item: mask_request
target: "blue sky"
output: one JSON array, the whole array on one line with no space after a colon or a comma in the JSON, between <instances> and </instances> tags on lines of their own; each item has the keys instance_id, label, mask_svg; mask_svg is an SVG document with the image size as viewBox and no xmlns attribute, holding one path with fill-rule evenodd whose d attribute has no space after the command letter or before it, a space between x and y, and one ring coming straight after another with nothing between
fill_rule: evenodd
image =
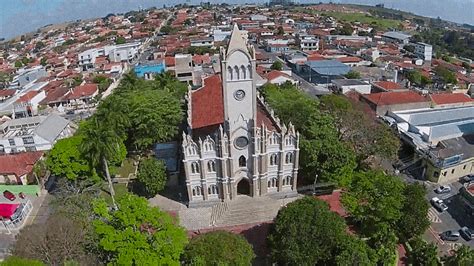
<instances>
[{"instance_id":1,"label":"blue sky","mask_svg":"<svg viewBox=\"0 0 474 266\"><path fill-rule=\"evenodd\" d=\"M103 17L109 13L118 13L136 9L140 6L145 8L153 6L161 7L165 4L169 5L185 1L181 0L0 0L0 37L10 38L23 33L33 31L42 26L48 24L87 18ZM345 3L349 2L373 5L377 3L385 3L387 7L391 7L413 12L422 15L434 17L440 16L441 18L462 23L468 23L474 25L474 0L332 0L336 3ZM265 2L265 0L234 0L230 1L220 0L204 0L212 3L223 2L233 3L256 2ZM299 3L320 2L320 0L311 1L307 0L299 0ZM190 1L197 4L200 0L192 0Z\"/></svg>"}]
</instances>

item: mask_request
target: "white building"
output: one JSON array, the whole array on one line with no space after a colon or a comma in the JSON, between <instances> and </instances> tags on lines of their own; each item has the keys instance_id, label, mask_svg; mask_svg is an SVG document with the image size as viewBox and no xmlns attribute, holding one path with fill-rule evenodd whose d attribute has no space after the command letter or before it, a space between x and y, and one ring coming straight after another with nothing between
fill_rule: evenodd
<instances>
[{"instance_id":1,"label":"white building","mask_svg":"<svg viewBox=\"0 0 474 266\"><path fill-rule=\"evenodd\" d=\"M336 80L332 80L332 82L340 93L345 94L351 91L355 91L361 94L370 94L371 92L371 87L372 87L369 83L356 79L334 79Z\"/></svg>"},{"instance_id":2,"label":"white building","mask_svg":"<svg viewBox=\"0 0 474 266\"><path fill-rule=\"evenodd\" d=\"M297 43L302 51L312 51L319 50L319 38L316 37L312 35L299 35L297 39Z\"/></svg>"},{"instance_id":3,"label":"white building","mask_svg":"<svg viewBox=\"0 0 474 266\"><path fill-rule=\"evenodd\" d=\"M89 69L94 68L95 61L97 57L102 56L108 56L110 61L115 62L131 62L139 54L140 43L129 43L125 44L119 45L106 46L99 48L90 49L78 54L78 63L81 68L85 71Z\"/></svg>"},{"instance_id":4,"label":"white building","mask_svg":"<svg viewBox=\"0 0 474 266\"><path fill-rule=\"evenodd\" d=\"M255 51L253 46L247 46L237 26L235 24L227 50L222 47L220 53L222 74L210 76L204 80L202 87L188 93L188 132L183 134L183 141L184 165L189 202L189 206L202 206L235 199L240 193L255 198L268 194L277 197L296 196L299 150L299 135L291 124L285 127L257 94L255 83L256 71Z\"/></svg>"},{"instance_id":5,"label":"white building","mask_svg":"<svg viewBox=\"0 0 474 266\"><path fill-rule=\"evenodd\" d=\"M63 138L71 136L75 130L75 126L69 121L56 114L51 114L48 116L35 116L9 120L0 125L0 154L7 153L13 153L27 151L37 151L50 150L56 141Z\"/></svg>"},{"instance_id":6,"label":"white building","mask_svg":"<svg viewBox=\"0 0 474 266\"><path fill-rule=\"evenodd\" d=\"M433 49L432 45L420 42L416 43L414 43L415 51L415 55L425 61L431 61L432 59L433 53Z\"/></svg>"}]
</instances>

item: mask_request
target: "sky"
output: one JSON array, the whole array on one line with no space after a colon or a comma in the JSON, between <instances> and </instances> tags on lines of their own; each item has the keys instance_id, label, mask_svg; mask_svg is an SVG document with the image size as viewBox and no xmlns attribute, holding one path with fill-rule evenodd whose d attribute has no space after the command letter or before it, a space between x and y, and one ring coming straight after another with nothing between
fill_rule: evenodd
<instances>
[{"instance_id":1,"label":"sky","mask_svg":"<svg viewBox=\"0 0 474 266\"><path fill-rule=\"evenodd\" d=\"M180 0L0 0L0 38L11 38L20 34L33 31L45 25L58 23L80 19L102 17L110 13L121 13L133 10L137 10L139 7L146 8L154 6L161 7L165 4L170 5L186 1ZM474 25L474 0L333 0L334 3L355 3L371 5L379 3L385 3L386 7L394 8L412 12L416 14L433 17L440 17L447 20ZM230 1L222 0L203 0L206 2L216 3L225 2L234 4L238 3L253 2L263 3L265 0L234 0ZM308 3L329 2L322 0L310 1L308 0L298 0L299 3ZM188 0L192 3L197 3L201 0Z\"/></svg>"}]
</instances>

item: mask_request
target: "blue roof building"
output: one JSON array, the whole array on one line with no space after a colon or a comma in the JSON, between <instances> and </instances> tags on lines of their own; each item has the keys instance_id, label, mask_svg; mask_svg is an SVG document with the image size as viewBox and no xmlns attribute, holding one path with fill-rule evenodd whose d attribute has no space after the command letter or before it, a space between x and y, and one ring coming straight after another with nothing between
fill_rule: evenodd
<instances>
[{"instance_id":1,"label":"blue roof building","mask_svg":"<svg viewBox=\"0 0 474 266\"><path fill-rule=\"evenodd\" d=\"M340 78L349 72L351 69L350 67L336 60L321 60L319 61L307 61L300 74L307 80L314 83L323 84L330 83L331 80Z\"/></svg>"},{"instance_id":2,"label":"blue roof building","mask_svg":"<svg viewBox=\"0 0 474 266\"><path fill-rule=\"evenodd\" d=\"M135 72L138 77L148 79L152 79L154 75L160 74L164 72L165 72L166 69L164 61L159 61L161 62L156 62L145 64L140 64L135 66L134 69Z\"/></svg>"}]
</instances>

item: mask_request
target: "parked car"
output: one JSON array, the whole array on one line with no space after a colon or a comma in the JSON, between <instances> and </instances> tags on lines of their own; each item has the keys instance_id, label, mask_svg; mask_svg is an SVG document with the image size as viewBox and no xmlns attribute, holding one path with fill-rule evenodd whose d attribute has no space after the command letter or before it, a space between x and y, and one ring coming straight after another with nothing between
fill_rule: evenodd
<instances>
[{"instance_id":1,"label":"parked car","mask_svg":"<svg viewBox=\"0 0 474 266\"><path fill-rule=\"evenodd\" d=\"M467 183L471 182L474 182L474 174L469 174L471 175L467 175L461 178L463 180L461 181Z\"/></svg>"},{"instance_id":2,"label":"parked car","mask_svg":"<svg viewBox=\"0 0 474 266\"><path fill-rule=\"evenodd\" d=\"M16 196L11 192L7 190L6 189L3 193L3 196L8 199L8 200L13 201L16 199Z\"/></svg>"},{"instance_id":3,"label":"parked car","mask_svg":"<svg viewBox=\"0 0 474 266\"><path fill-rule=\"evenodd\" d=\"M441 234L440 235L440 236L442 240L451 241L457 241L460 237L460 233L458 231L448 230L450 231L446 231Z\"/></svg>"},{"instance_id":4,"label":"parked car","mask_svg":"<svg viewBox=\"0 0 474 266\"><path fill-rule=\"evenodd\" d=\"M435 192L438 194L442 194L451 192L451 187L447 185L442 185L435 189Z\"/></svg>"},{"instance_id":5,"label":"parked car","mask_svg":"<svg viewBox=\"0 0 474 266\"><path fill-rule=\"evenodd\" d=\"M467 227L462 227L460 230L460 232L468 241L474 239L474 229L471 229Z\"/></svg>"},{"instance_id":6,"label":"parked car","mask_svg":"<svg viewBox=\"0 0 474 266\"><path fill-rule=\"evenodd\" d=\"M435 197L431 199L432 206L433 205L438 211L442 212L447 210L448 208L446 204L440 199L436 197Z\"/></svg>"}]
</instances>

